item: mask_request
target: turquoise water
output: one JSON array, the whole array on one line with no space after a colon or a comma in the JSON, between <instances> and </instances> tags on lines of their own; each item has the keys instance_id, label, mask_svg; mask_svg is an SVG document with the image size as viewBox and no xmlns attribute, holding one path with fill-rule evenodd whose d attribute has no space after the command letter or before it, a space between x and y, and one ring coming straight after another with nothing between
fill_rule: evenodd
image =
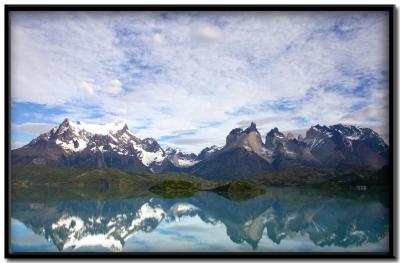
<instances>
[{"instance_id":1,"label":"turquoise water","mask_svg":"<svg viewBox=\"0 0 400 263\"><path fill-rule=\"evenodd\" d=\"M16 201L12 202L11 239L11 252L65 251L91 251L98 252L105 251L126 252L145 251L208 251L225 252L248 251L277 252L343 251L388 252L389 212L384 194L366 191L362 192L335 193L312 189L287 187L285 188L268 188L266 194L249 200L241 201L234 201L213 193L205 192L189 198L177 199L166 199L150 197L144 197L120 200L83 201L79 200L51 201L51 197L46 200L32 202Z\"/></svg>"}]
</instances>

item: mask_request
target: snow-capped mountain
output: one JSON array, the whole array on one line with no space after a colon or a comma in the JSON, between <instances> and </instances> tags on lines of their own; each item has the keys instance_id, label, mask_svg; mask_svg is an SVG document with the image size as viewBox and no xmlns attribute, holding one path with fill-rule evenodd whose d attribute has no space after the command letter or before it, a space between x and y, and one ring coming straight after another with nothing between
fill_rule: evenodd
<instances>
[{"instance_id":1,"label":"snow-capped mountain","mask_svg":"<svg viewBox=\"0 0 400 263\"><path fill-rule=\"evenodd\" d=\"M120 121L107 125L100 125L86 124L79 122L75 122L65 119L60 125L34 139L27 145L12 152L13 163L34 164L52 164L69 167L87 167L104 168L108 167L125 168L140 171L160 171L167 160L165 152L153 138L139 139L129 130L125 122Z\"/></svg>"},{"instance_id":2,"label":"snow-capped mountain","mask_svg":"<svg viewBox=\"0 0 400 263\"><path fill-rule=\"evenodd\" d=\"M166 171L189 172L210 179L229 179L255 175L271 171L281 170L293 166L309 166L330 167L345 164L367 165L377 169L388 163L388 155L389 147L376 132L371 129L339 124L330 126L314 125L308 131L303 139L300 135L297 140L291 133L286 135L277 128L271 129L266 135L264 143L255 123L244 129L238 128L234 129L226 136L226 144L221 148L216 146L206 147L198 155L191 153L185 153L177 149L168 148L164 151L154 138L140 139L131 132L125 122L120 121L103 126L70 121L66 118L60 125L41 135L23 147L12 151L12 164L54 165L65 167L121 168L137 172L161 172Z\"/></svg>"},{"instance_id":3,"label":"snow-capped mountain","mask_svg":"<svg viewBox=\"0 0 400 263\"><path fill-rule=\"evenodd\" d=\"M261 174L269 171L280 170L295 166L306 166L331 167L343 164L349 164L366 165L378 169L388 163L388 146L377 133L368 128L362 128L354 126L337 124L328 127L319 125L313 126L307 131L305 138L300 137L296 139L291 133L285 135L276 128L268 131L264 144L254 122L245 130L238 128L232 130L227 136L225 146L207 159L193 166L192 173L210 179L231 179Z\"/></svg>"},{"instance_id":4,"label":"snow-capped mountain","mask_svg":"<svg viewBox=\"0 0 400 263\"><path fill-rule=\"evenodd\" d=\"M312 154L321 162L326 165L334 165L342 163L350 163L363 164L378 168L388 163L388 146L376 132L369 128L362 128L357 126L337 124L337 125L328 126L314 125L307 131L306 136L303 140L308 146Z\"/></svg>"}]
</instances>

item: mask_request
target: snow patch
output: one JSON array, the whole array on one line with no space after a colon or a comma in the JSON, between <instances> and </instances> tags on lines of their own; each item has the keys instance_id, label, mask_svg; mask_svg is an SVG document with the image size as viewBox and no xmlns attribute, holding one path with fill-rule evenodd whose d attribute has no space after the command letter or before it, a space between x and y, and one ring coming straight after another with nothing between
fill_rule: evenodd
<instances>
[{"instance_id":1,"label":"snow patch","mask_svg":"<svg viewBox=\"0 0 400 263\"><path fill-rule=\"evenodd\" d=\"M150 152L143 149L142 145L138 144L134 141L132 140L131 142L135 150L137 150L139 153L139 157L144 165L147 166L148 166L153 163L162 163L166 157L161 149L155 152Z\"/></svg>"},{"instance_id":2,"label":"snow patch","mask_svg":"<svg viewBox=\"0 0 400 263\"><path fill-rule=\"evenodd\" d=\"M351 141L355 140L359 140L360 138L360 136L358 135L350 135L352 136L347 136L345 137L349 140L353 140Z\"/></svg>"},{"instance_id":3,"label":"snow patch","mask_svg":"<svg viewBox=\"0 0 400 263\"><path fill-rule=\"evenodd\" d=\"M58 139L56 140L56 144L60 145L63 149L67 151L78 152L84 150L87 146L87 141L81 138L77 138L66 142L62 141ZM77 147L75 147L75 144L77 144Z\"/></svg>"},{"instance_id":4,"label":"snow patch","mask_svg":"<svg viewBox=\"0 0 400 263\"><path fill-rule=\"evenodd\" d=\"M84 130L87 132L94 134L99 134L103 135L114 134L123 129L127 122L120 120L113 123L108 124L104 125L92 124L88 124L81 122L75 122L69 121L71 127L75 128L79 130Z\"/></svg>"},{"instance_id":5,"label":"snow patch","mask_svg":"<svg viewBox=\"0 0 400 263\"><path fill-rule=\"evenodd\" d=\"M200 161L198 161L187 159L178 158L176 161L176 164L181 167L187 167L192 166L197 163Z\"/></svg>"}]
</instances>

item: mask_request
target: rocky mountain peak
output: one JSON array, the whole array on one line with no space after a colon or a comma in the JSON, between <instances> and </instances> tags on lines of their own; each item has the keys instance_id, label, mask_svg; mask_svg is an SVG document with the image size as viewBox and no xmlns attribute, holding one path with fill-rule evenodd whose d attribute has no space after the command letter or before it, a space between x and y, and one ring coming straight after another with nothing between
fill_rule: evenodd
<instances>
[{"instance_id":1,"label":"rocky mountain peak","mask_svg":"<svg viewBox=\"0 0 400 263\"><path fill-rule=\"evenodd\" d=\"M228 133L231 135L241 134L243 131L244 130L240 128L236 128L230 131L232 132Z\"/></svg>"},{"instance_id":2,"label":"rocky mountain peak","mask_svg":"<svg viewBox=\"0 0 400 263\"><path fill-rule=\"evenodd\" d=\"M212 145L212 146L204 148L197 156L197 160L205 160L205 159L210 157L211 156L215 153L219 151L221 148L215 145Z\"/></svg>"},{"instance_id":3,"label":"rocky mountain peak","mask_svg":"<svg viewBox=\"0 0 400 263\"><path fill-rule=\"evenodd\" d=\"M169 155L170 154L172 154L176 152L176 149L171 147L167 147L165 150L165 153Z\"/></svg>"},{"instance_id":4,"label":"rocky mountain peak","mask_svg":"<svg viewBox=\"0 0 400 263\"><path fill-rule=\"evenodd\" d=\"M143 141L149 144L153 144L157 142L156 141L154 138L147 138L143 139Z\"/></svg>"},{"instance_id":5,"label":"rocky mountain peak","mask_svg":"<svg viewBox=\"0 0 400 263\"><path fill-rule=\"evenodd\" d=\"M231 131L227 137L226 140L226 145L230 145L238 143L238 142L250 134L254 132L257 134L256 136L260 137L259 133L254 122L251 122L250 126L244 130L240 128L236 128L232 130Z\"/></svg>"},{"instance_id":6,"label":"rocky mountain peak","mask_svg":"<svg viewBox=\"0 0 400 263\"><path fill-rule=\"evenodd\" d=\"M143 145L142 144L143 149L149 152L164 152L161 147L158 143L154 138L146 138L141 141Z\"/></svg>"},{"instance_id":7,"label":"rocky mountain peak","mask_svg":"<svg viewBox=\"0 0 400 263\"><path fill-rule=\"evenodd\" d=\"M243 131L242 129L238 128L235 129L230 132L226 139L226 144L222 150L224 151L228 151L232 149L239 148L243 148L247 151L256 153L261 156L266 158L265 154L265 150L262 141L261 136L256 127L256 125L253 121L250 126Z\"/></svg>"},{"instance_id":8,"label":"rocky mountain peak","mask_svg":"<svg viewBox=\"0 0 400 263\"><path fill-rule=\"evenodd\" d=\"M63 121L58 127L56 132L57 134L61 134L68 130L68 129L72 127L71 122L68 118L65 118Z\"/></svg>"},{"instance_id":9,"label":"rocky mountain peak","mask_svg":"<svg viewBox=\"0 0 400 263\"><path fill-rule=\"evenodd\" d=\"M65 118L61 124L62 125L69 125L70 121L69 118Z\"/></svg>"},{"instance_id":10,"label":"rocky mountain peak","mask_svg":"<svg viewBox=\"0 0 400 263\"><path fill-rule=\"evenodd\" d=\"M250 126L247 128L246 128L244 132L248 134L248 133L253 132L258 132L257 127L256 129L256 124L253 122L251 122Z\"/></svg>"},{"instance_id":11,"label":"rocky mountain peak","mask_svg":"<svg viewBox=\"0 0 400 263\"><path fill-rule=\"evenodd\" d=\"M272 150L276 148L277 147L279 143L283 143L286 139L285 135L279 131L277 127L275 127L268 132L266 136L265 145L267 148Z\"/></svg>"},{"instance_id":12,"label":"rocky mountain peak","mask_svg":"<svg viewBox=\"0 0 400 263\"><path fill-rule=\"evenodd\" d=\"M23 147L13 151L13 163L20 164L48 164L71 167L91 167L98 168L111 167L141 171L182 171L177 168L188 169L193 166L201 172L206 170L211 174L228 169L232 172L241 168L240 173L246 173L244 167L259 167L255 170L247 173L256 173L271 169L282 169L296 165L321 165L334 166L340 164L363 164L379 168L388 163L389 147L378 134L371 129L348 125L339 124L328 126L316 125L311 127L307 132L305 138L299 136L296 140L290 132L285 136L276 126L266 134L265 143L263 143L254 121L245 129L237 128L232 130L226 138L226 143L224 147L220 148L216 146L207 147L198 154L188 154L176 149L168 148L164 151L154 138L139 139L133 135L124 121L120 121L103 125L74 122L66 118L60 125L39 136Z\"/></svg>"},{"instance_id":13,"label":"rocky mountain peak","mask_svg":"<svg viewBox=\"0 0 400 263\"><path fill-rule=\"evenodd\" d=\"M303 141L307 144L310 149L312 154L322 162L327 164L348 163L366 164L373 167L381 167L387 163L388 155L388 146L378 134L369 128L362 128L352 125L334 124L336 125L326 126L317 125L313 126L307 131L306 136Z\"/></svg>"},{"instance_id":14,"label":"rocky mountain peak","mask_svg":"<svg viewBox=\"0 0 400 263\"><path fill-rule=\"evenodd\" d=\"M130 130L129 129L126 123L125 123L122 129L124 131Z\"/></svg>"},{"instance_id":15,"label":"rocky mountain peak","mask_svg":"<svg viewBox=\"0 0 400 263\"><path fill-rule=\"evenodd\" d=\"M288 140L292 140L296 138L294 137L293 133L289 132L289 134L288 132L286 136Z\"/></svg>"},{"instance_id":16,"label":"rocky mountain peak","mask_svg":"<svg viewBox=\"0 0 400 263\"><path fill-rule=\"evenodd\" d=\"M328 138L332 136L332 134L328 126L322 126L318 124L317 125L313 126L308 130L307 130L306 134L306 138L317 137L328 137Z\"/></svg>"}]
</instances>

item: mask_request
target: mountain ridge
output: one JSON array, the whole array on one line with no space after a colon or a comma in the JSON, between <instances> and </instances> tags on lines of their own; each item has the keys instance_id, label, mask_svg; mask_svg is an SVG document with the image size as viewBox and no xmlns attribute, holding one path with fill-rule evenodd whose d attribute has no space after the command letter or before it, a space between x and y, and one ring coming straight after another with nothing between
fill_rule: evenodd
<instances>
[{"instance_id":1,"label":"mountain ridge","mask_svg":"<svg viewBox=\"0 0 400 263\"><path fill-rule=\"evenodd\" d=\"M118 168L140 172L150 172L155 173L168 171L187 172L207 178L213 178L220 177L224 179L237 178L260 174L264 172L280 170L295 166L332 167L344 164L359 164L369 166L378 169L388 163L388 146L376 132L369 128L363 128L351 125L338 124L327 126L318 124L307 130L305 137L300 136L296 139L290 132L286 135L276 127L270 130L266 135L264 143L254 121L247 129L235 128L227 135L225 145L221 147L215 146L207 147L198 154L185 153L177 149L168 148L164 150L154 138L148 138L140 139L131 132L125 122L120 121L101 126L79 122L74 122L66 118L60 125L53 128L48 132L40 135L28 144L12 151L12 164L52 165L66 167Z\"/></svg>"}]
</instances>

